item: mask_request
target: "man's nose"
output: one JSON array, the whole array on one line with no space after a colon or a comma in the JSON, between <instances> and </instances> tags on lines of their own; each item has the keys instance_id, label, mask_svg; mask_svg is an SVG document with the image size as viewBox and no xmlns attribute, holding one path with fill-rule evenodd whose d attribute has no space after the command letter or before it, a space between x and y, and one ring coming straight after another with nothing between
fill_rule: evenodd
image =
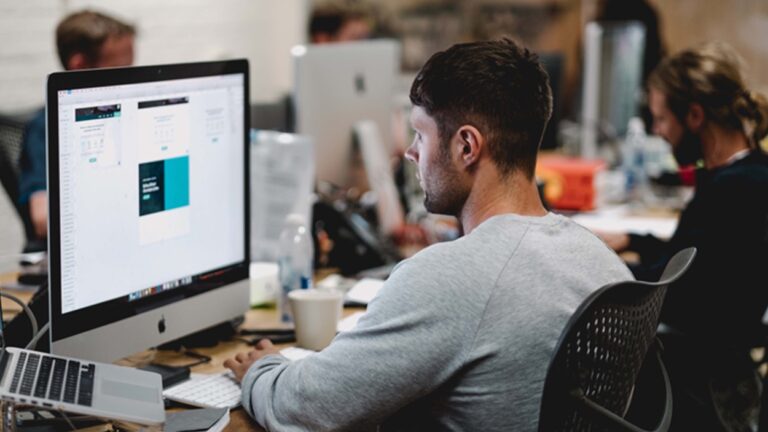
<instances>
[{"instance_id":1,"label":"man's nose","mask_svg":"<svg viewBox=\"0 0 768 432\"><path fill-rule=\"evenodd\" d=\"M412 143L407 149L405 153L405 158L411 162L416 163L418 155L416 151L415 147Z\"/></svg>"}]
</instances>

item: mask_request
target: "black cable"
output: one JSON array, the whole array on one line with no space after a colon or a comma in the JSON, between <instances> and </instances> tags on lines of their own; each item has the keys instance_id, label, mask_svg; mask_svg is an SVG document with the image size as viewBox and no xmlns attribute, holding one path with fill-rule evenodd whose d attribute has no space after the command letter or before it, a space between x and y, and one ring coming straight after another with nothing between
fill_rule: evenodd
<instances>
[{"instance_id":1,"label":"black cable","mask_svg":"<svg viewBox=\"0 0 768 432\"><path fill-rule=\"evenodd\" d=\"M30 321L32 328L32 333L33 337L38 334L38 323L36 318L31 310L28 305L23 302L18 298L12 295L5 292L0 291L0 297L5 297L15 302L21 306L23 310L27 315ZM2 314L2 309L0 306L0 314ZM3 337L3 348L5 347ZM0 315L0 319L2 318Z\"/></svg>"},{"instance_id":2,"label":"black cable","mask_svg":"<svg viewBox=\"0 0 768 432\"><path fill-rule=\"evenodd\" d=\"M50 327L50 323L46 323L40 330L37 334L33 335L33 337L30 341L25 348L25 349L29 349L34 350L36 347L37 343L42 336L48 331Z\"/></svg>"},{"instance_id":3,"label":"black cable","mask_svg":"<svg viewBox=\"0 0 768 432\"><path fill-rule=\"evenodd\" d=\"M76 431L77 429L69 418L63 410L59 409L58 411L63 417L70 427L72 431Z\"/></svg>"},{"instance_id":4,"label":"black cable","mask_svg":"<svg viewBox=\"0 0 768 432\"><path fill-rule=\"evenodd\" d=\"M209 356L205 355L192 351L186 350L181 353L187 356L198 359L198 361L188 364L177 367L186 367L190 368L202 364L208 363L213 359Z\"/></svg>"},{"instance_id":5,"label":"black cable","mask_svg":"<svg viewBox=\"0 0 768 432\"><path fill-rule=\"evenodd\" d=\"M259 341L263 339L267 339L274 344L280 344L291 343L296 341L295 334L267 334L252 338L240 337L235 337L232 339L241 341L246 343L250 345L256 345Z\"/></svg>"},{"instance_id":6,"label":"black cable","mask_svg":"<svg viewBox=\"0 0 768 432\"><path fill-rule=\"evenodd\" d=\"M277 335L281 335L294 334L294 329L290 328L257 329L243 329L245 328L239 330L239 334L244 336L247 335L264 336Z\"/></svg>"}]
</instances>

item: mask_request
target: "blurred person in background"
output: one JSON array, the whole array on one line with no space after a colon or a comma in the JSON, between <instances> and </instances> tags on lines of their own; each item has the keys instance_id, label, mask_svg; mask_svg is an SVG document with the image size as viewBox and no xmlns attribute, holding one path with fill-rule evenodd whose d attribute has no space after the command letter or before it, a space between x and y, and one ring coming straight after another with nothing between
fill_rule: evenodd
<instances>
[{"instance_id":1,"label":"blurred person in background","mask_svg":"<svg viewBox=\"0 0 768 432\"><path fill-rule=\"evenodd\" d=\"M127 66L132 65L134 60L134 41L136 33L136 27L101 13L89 10L83 10L69 15L60 22L56 30L56 42L59 60L65 70L73 70L97 68ZM28 235L28 250L41 250L46 248L48 214L48 198L46 188L46 125L45 110L41 109L26 127L20 162L19 195L20 206L26 211L32 230Z\"/></svg>"},{"instance_id":2,"label":"blurred person in background","mask_svg":"<svg viewBox=\"0 0 768 432\"><path fill-rule=\"evenodd\" d=\"M360 40L369 39L373 29L373 19L369 12L361 6L334 1L321 4L314 8L310 17L308 30L311 43L317 44Z\"/></svg>"}]
</instances>

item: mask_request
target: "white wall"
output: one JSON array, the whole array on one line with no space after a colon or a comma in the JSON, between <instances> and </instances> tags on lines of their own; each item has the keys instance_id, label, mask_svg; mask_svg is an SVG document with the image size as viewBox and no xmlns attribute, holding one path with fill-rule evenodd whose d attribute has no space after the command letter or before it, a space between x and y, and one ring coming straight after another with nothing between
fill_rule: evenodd
<instances>
[{"instance_id":1,"label":"white wall","mask_svg":"<svg viewBox=\"0 0 768 432\"><path fill-rule=\"evenodd\" d=\"M71 12L89 7L132 23L138 27L139 34L136 44L136 64L141 65L247 57L251 62L251 100L260 102L276 100L290 90L292 77L289 49L295 44L304 43L308 0L37 0L0 1L0 112L18 112L42 106L44 102L44 82L47 74L60 69L56 54L54 35L55 28L60 19Z\"/></svg>"}]
</instances>

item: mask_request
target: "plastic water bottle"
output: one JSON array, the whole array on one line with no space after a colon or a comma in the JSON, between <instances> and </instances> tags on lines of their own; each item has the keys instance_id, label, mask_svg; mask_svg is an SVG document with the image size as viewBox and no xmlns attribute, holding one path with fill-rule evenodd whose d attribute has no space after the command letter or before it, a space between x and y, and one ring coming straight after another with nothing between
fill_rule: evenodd
<instances>
[{"instance_id":1,"label":"plastic water bottle","mask_svg":"<svg viewBox=\"0 0 768 432\"><path fill-rule=\"evenodd\" d=\"M281 320L285 322L292 322L292 314L288 301L288 293L295 289L309 289L312 284L313 268L313 244L310 231L307 226L306 221L303 215L293 213L288 215L280 235L278 256L279 274L281 289L278 299L278 304Z\"/></svg>"},{"instance_id":2,"label":"plastic water bottle","mask_svg":"<svg viewBox=\"0 0 768 432\"><path fill-rule=\"evenodd\" d=\"M645 147L647 138L643 121L640 118L634 117L630 119L622 151L623 157L623 162L622 167L626 177L626 198L629 203L642 205L648 200L649 188L648 176L645 165Z\"/></svg>"}]
</instances>

